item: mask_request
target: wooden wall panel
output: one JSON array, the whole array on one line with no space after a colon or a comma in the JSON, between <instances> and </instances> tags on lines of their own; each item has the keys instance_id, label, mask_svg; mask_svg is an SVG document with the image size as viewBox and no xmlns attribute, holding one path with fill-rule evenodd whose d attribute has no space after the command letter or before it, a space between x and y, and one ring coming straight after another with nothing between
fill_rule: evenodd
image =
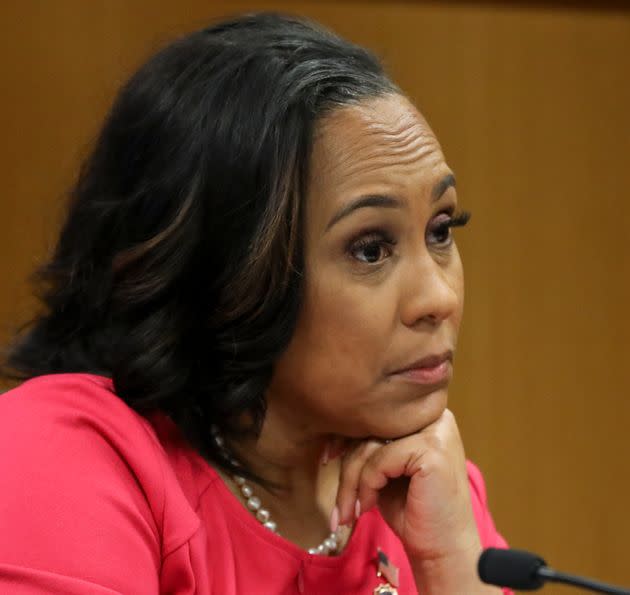
<instances>
[{"instance_id":1,"label":"wooden wall panel","mask_svg":"<svg viewBox=\"0 0 630 595\"><path fill-rule=\"evenodd\" d=\"M461 203L474 212L471 227L458 235L467 273L467 309L451 399L470 455L485 471L496 522L513 545L538 550L554 565L630 585L630 564L625 546L630 535L630 381L627 376L630 362L630 252L626 227L630 224L630 10L566 7L558 11L542 4L382 2L239 2L116 0L97 2L33 0L3 3L1 127L2 198L0 204L2 231L0 317L3 332L33 308L24 279L51 242L62 210L62 196L116 89L142 58L177 33L204 25L210 18L235 12L271 7L311 16L381 54L397 80L417 102L435 128L458 178Z\"/></svg>"}]
</instances>

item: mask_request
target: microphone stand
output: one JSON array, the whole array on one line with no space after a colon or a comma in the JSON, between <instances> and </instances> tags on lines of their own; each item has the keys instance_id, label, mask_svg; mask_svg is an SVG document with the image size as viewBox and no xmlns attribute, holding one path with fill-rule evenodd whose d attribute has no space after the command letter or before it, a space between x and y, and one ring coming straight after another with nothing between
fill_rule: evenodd
<instances>
[{"instance_id":1,"label":"microphone stand","mask_svg":"<svg viewBox=\"0 0 630 595\"><path fill-rule=\"evenodd\" d=\"M556 571L547 566L541 566L537 571L537 575L546 581L555 582L581 587L597 592L613 595L630 595L630 590L628 590L590 579Z\"/></svg>"},{"instance_id":2,"label":"microphone stand","mask_svg":"<svg viewBox=\"0 0 630 595\"><path fill-rule=\"evenodd\" d=\"M544 559L535 554L523 550L495 548L487 548L480 556L477 567L479 578L485 583L517 590L524 590L529 591L541 588L547 581L561 583L584 588L596 592L612 595L630 595L630 590L611 585L588 578L557 571L548 566Z\"/></svg>"}]
</instances>

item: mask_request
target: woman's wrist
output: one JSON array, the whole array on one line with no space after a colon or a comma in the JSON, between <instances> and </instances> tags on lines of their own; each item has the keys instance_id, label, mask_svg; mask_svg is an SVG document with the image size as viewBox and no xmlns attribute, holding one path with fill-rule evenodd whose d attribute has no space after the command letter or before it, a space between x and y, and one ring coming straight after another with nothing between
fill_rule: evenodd
<instances>
[{"instance_id":1,"label":"woman's wrist","mask_svg":"<svg viewBox=\"0 0 630 595\"><path fill-rule=\"evenodd\" d=\"M501 595L501 589L482 583L477 574L477 563L482 551L481 544L475 546L443 557L427 559L418 559L410 558L411 566L418 591L424 595L460 595L464 592L468 595Z\"/></svg>"}]
</instances>

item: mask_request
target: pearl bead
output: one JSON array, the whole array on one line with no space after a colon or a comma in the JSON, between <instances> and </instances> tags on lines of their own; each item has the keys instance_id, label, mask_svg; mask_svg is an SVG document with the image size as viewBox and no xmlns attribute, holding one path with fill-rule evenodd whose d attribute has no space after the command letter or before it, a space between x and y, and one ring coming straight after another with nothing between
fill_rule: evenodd
<instances>
[{"instance_id":1,"label":"pearl bead","mask_svg":"<svg viewBox=\"0 0 630 595\"><path fill-rule=\"evenodd\" d=\"M310 548L308 551L309 554L313 555L317 555L319 553L317 548Z\"/></svg>"},{"instance_id":2,"label":"pearl bead","mask_svg":"<svg viewBox=\"0 0 630 595\"><path fill-rule=\"evenodd\" d=\"M263 526L275 533L277 530L277 525L274 521L270 520L263 524Z\"/></svg>"},{"instance_id":3,"label":"pearl bead","mask_svg":"<svg viewBox=\"0 0 630 595\"><path fill-rule=\"evenodd\" d=\"M323 544L327 549L328 551L332 551L336 550L337 546L337 545L336 541L330 538L326 538L328 539L324 540Z\"/></svg>"},{"instance_id":4,"label":"pearl bead","mask_svg":"<svg viewBox=\"0 0 630 595\"><path fill-rule=\"evenodd\" d=\"M257 511L260 507L261 506L261 502L259 498L255 496L252 496L248 499L247 504L248 508L253 511Z\"/></svg>"},{"instance_id":5,"label":"pearl bead","mask_svg":"<svg viewBox=\"0 0 630 595\"><path fill-rule=\"evenodd\" d=\"M241 487L241 491L244 497L246 498L250 498L253 494L251 487L245 484L244 483Z\"/></svg>"},{"instance_id":6,"label":"pearl bead","mask_svg":"<svg viewBox=\"0 0 630 595\"><path fill-rule=\"evenodd\" d=\"M237 485L241 486L245 484L245 478L244 478L240 476L234 476L234 481Z\"/></svg>"},{"instance_id":7,"label":"pearl bead","mask_svg":"<svg viewBox=\"0 0 630 595\"><path fill-rule=\"evenodd\" d=\"M214 438L217 445L222 448L222 446L223 448L225 443L223 438L222 437L217 435L215 438Z\"/></svg>"},{"instance_id":8,"label":"pearl bead","mask_svg":"<svg viewBox=\"0 0 630 595\"><path fill-rule=\"evenodd\" d=\"M326 554L327 553L327 549L325 545L323 543L316 547L317 553L317 554L322 555Z\"/></svg>"},{"instance_id":9,"label":"pearl bead","mask_svg":"<svg viewBox=\"0 0 630 595\"><path fill-rule=\"evenodd\" d=\"M261 508L257 511L256 516L256 517L260 522L264 523L270 520L270 515L269 511L263 508Z\"/></svg>"}]
</instances>

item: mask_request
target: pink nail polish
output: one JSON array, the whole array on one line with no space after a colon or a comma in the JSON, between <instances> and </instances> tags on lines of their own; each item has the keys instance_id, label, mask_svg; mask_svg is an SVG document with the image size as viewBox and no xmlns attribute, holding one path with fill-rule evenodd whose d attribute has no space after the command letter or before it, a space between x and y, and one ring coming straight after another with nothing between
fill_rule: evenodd
<instances>
[{"instance_id":1,"label":"pink nail polish","mask_svg":"<svg viewBox=\"0 0 630 595\"><path fill-rule=\"evenodd\" d=\"M336 532L338 528L339 524L339 510L337 506L336 505L333 509L330 520L330 529L332 533Z\"/></svg>"},{"instance_id":2,"label":"pink nail polish","mask_svg":"<svg viewBox=\"0 0 630 595\"><path fill-rule=\"evenodd\" d=\"M357 498L355 505L355 519L359 519L361 512L361 505L359 500Z\"/></svg>"},{"instance_id":3,"label":"pink nail polish","mask_svg":"<svg viewBox=\"0 0 630 595\"><path fill-rule=\"evenodd\" d=\"M320 459L320 464L326 466L329 461L329 445L327 441L322 452Z\"/></svg>"}]
</instances>

